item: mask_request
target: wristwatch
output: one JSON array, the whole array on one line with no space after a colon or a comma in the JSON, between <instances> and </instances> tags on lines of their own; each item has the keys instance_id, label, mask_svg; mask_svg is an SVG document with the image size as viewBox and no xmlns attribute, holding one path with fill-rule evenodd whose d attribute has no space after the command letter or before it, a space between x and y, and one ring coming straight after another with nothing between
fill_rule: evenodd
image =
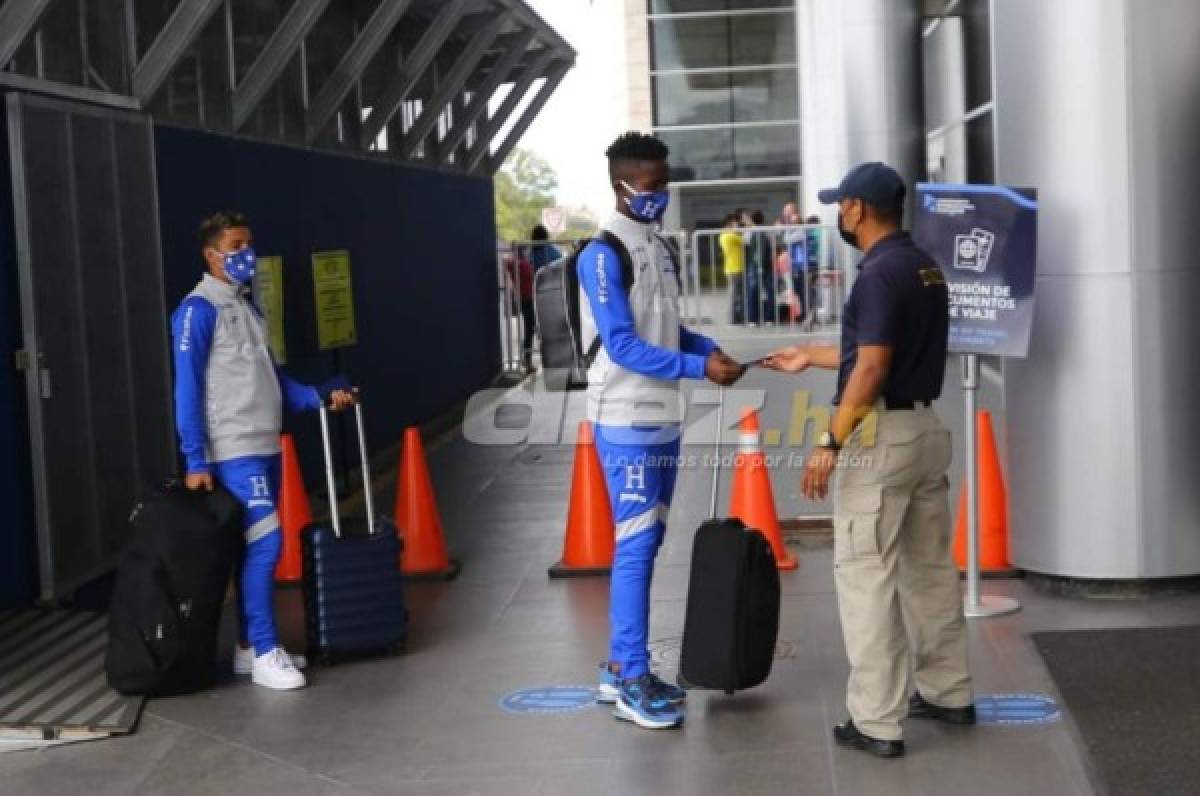
<instances>
[{"instance_id":1,"label":"wristwatch","mask_svg":"<svg viewBox=\"0 0 1200 796\"><path fill-rule=\"evenodd\" d=\"M827 430L820 434L817 441L817 447L828 449L834 452L840 451L842 447L833 435L832 432Z\"/></svg>"}]
</instances>

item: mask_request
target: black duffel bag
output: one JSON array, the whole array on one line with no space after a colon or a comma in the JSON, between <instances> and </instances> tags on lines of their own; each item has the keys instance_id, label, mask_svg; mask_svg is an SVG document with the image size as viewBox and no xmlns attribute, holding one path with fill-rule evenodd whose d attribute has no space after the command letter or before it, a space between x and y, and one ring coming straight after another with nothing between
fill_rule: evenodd
<instances>
[{"instance_id":1,"label":"black duffel bag","mask_svg":"<svg viewBox=\"0 0 1200 796\"><path fill-rule=\"evenodd\" d=\"M232 496L219 487L212 492L190 491L181 483L171 481L154 490L135 507L130 519L134 534L120 564L109 610L109 644L105 661L109 684L121 694L155 696L191 693L209 687L214 682L218 630L229 579L241 552L241 507Z\"/></svg>"}]
</instances>

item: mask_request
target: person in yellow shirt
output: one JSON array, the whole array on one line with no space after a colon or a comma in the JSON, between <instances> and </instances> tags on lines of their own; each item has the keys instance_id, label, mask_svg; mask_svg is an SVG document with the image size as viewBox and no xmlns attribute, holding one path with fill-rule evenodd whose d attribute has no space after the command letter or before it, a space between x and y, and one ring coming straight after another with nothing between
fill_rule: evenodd
<instances>
[{"instance_id":1,"label":"person in yellow shirt","mask_svg":"<svg viewBox=\"0 0 1200 796\"><path fill-rule=\"evenodd\" d=\"M739 231L739 221L736 214L730 214L725 218L724 231L719 236L718 240L723 256L724 271L729 285L731 304L731 323L742 324L745 318L745 247L743 238Z\"/></svg>"}]
</instances>

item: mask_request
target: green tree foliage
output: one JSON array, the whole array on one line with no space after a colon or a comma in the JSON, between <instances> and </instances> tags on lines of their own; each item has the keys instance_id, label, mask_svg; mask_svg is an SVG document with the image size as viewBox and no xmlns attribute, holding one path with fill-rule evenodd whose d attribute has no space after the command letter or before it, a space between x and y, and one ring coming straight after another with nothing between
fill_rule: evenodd
<instances>
[{"instance_id":1,"label":"green tree foliage","mask_svg":"<svg viewBox=\"0 0 1200 796\"><path fill-rule=\"evenodd\" d=\"M562 238L569 239L581 239L594 237L598 229L598 225L590 218L583 218L571 215L568 219L565 231L561 235Z\"/></svg>"},{"instance_id":2,"label":"green tree foliage","mask_svg":"<svg viewBox=\"0 0 1200 796\"><path fill-rule=\"evenodd\" d=\"M494 184L497 236L503 240L527 240L533 226L541 222L542 210L555 205L555 193L558 187L558 178L550 164L535 153L521 148L515 148L495 176Z\"/></svg>"}]
</instances>

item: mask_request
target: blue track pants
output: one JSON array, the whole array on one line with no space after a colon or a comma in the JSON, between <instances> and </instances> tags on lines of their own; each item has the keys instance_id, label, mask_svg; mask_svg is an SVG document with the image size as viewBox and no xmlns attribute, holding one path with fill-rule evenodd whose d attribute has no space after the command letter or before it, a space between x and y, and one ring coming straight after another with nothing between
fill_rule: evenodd
<instances>
[{"instance_id":1,"label":"blue track pants","mask_svg":"<svg viewBox=\"0 0 1200 796\"><path fill-rule=\"evenodd\" d=\"M610 607L610 662L618 665L622 678L633 679L649 672L648 630L650 589L655 558L664 538L666 521L675 484L680 444L678 427L650 428L596 425L595 442L605 476L616 527L616 545L611 580Z\"/></svg>"},{"instance_id":2,"label":"blue track pants","mask_svg":"<svg viewBox=\"0 0 1200 796\"><path fill-rule=\"evenodd\" d=\"M282 535L277 506L280 485L281 455L239 457L214 464L216 478L242 505L244 510L244 538L246 544L239 581L239 602L240 640L253 646L256 655L262 655L279 645L274 615L274 574L282 547Z\"/></svg>"}]
</instances>

